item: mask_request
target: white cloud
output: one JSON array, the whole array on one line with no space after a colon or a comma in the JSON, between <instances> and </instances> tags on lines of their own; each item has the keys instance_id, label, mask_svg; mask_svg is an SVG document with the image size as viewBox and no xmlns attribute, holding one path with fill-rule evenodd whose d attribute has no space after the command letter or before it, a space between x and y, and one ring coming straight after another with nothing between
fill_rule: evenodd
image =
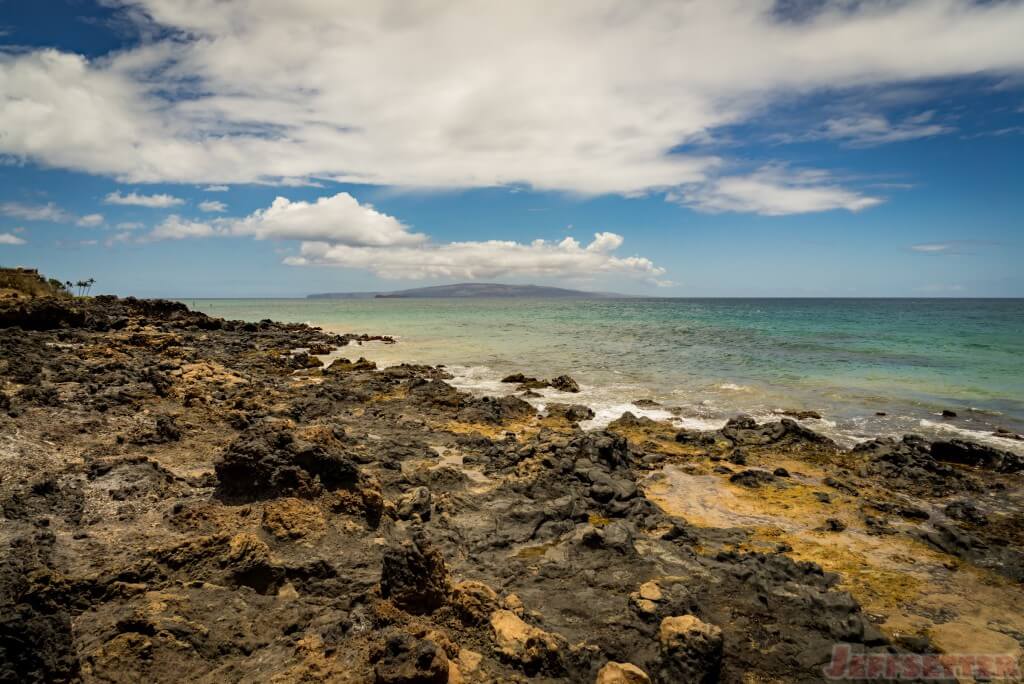
<instances>
[{"instance_id":1,"label":"white cloud","mask_svg":"<svg viewBox=\"0 0 1024 684\"><path fill-rule=\"evenodd\" d=\"M229 187L225 185L209 185L202 189L206 192L227 192L229 189Z\"/></svg>"},{"instance_id":2,"label":"white cloud","mask_svg":"<svg viewBox=\"0 0 1024 684\"><path fill-rule=\"evenodd\" d=\"M238 183L276 181L300 184L312 177L408 187L437 188L518 185L575 192L635 194L694 184L713 184L720 173L718 158L678 150L705 139L718 127L754 118L766 104L811 92L985 73L1010 74L1024 70L1024 3L959 0L830 0L798 21L780 20L771 0L656 0L640 3L611 0L579 0L447 5L430 0L383 0L373 3L311 0L284 5L276 0L115 0L143 12L171 32L166 38L93 61L51 50L0 55L0 152L55 166L114 176L126 182ZM831 201L799 202L803 205L858 206L857 195L781 184L788 197L831 196ZM876 121L834 121L841 134L879 137ZM913 125L918 134L936 123Z\"/></svg>"},{"instance_id":3,"label":"white cloud","mask_svg":"<svg viewBox=\"0 0 1024 684\"><path fill-rule=\"evenodd\" d=\"M0 204L0 214L33 221L66 222L72 218L69 214L51 202L45 205L29 205L16 202L5 202ZM0 131L0 137L2 137L2 131Z\"/></svg>"},{"instance_id":4,"label":"white cloud","mask_svg":"<svg viewBox=\"0 0 1024 684\"><path fill-rule=\"evenodd\" d=\"M189 221L177 215L172 215L167 218L141 240L146 241L175 240L190 238L202 238L216 236L217 232L213 226L205 223Z\"/></svg>"},{"instance_id":5,"label":"white cloud","mask_svg":"<svg viewBox=\"0 0 1024 684\"><path fill-rule=\"evenodd\" d=\"M138 222L121 222L116 225L117 230L126 231L134 230L145 227L145 224Z\"/></svg>"},{"instance_id":6,"label":"white cloud","mask_svg":"<svg viewBox=\"0 0 1024 684\"><path fill-rule=\"evenodd\" d=\"M194 222L173 214L147 234L137 239L141 242L214 237L252 237L256 239L296 240L301 242L299 256L286 257L285 263L297 266L338 266L367 270L387 278L489 278L507 274L564 278L589 278L599 274L617 274L642 278L657 284L669 283L661 278L666 272L645 257L619 257L612 254L624 243L621 235L599 231L588 245L583 246L572 236L557 242L535 240L527 244L500 240L433 243L423 233L414 233L398 219L359 202L349 194L343 192L311 202L293 201L278 196L268 208L256 211L244 218L220 218L207 222ZM123 233L116 241L129 239Z\"/></svg>"},{"instance_id":7,"label":"white cloud","mask_svg":"<svg viewBox=\"0 0 1024 684\"><path fill-rule=\"evenodd\" d=\"M982 250L987 248L999 246L998 242L983 240L951 240L946 242L924 243L914 244L910 246L910 250L920 253L929 255L962 256L974 254L973 250Z\"/></svg>"},{"instance_id":8,"label":"white cloud","mask_svg":"<svg viewBox=\"0 0 1024 684\"><path fill-rule=\"evenodd\" d=\"M383 278L400 279L446 278L451 279L486 279L509 275L554 278L590 278L599 274L616 274L656 281L666 272L644 257L617 257L608 253L623 242L621 236L610 233L598 233L589 245L582 247L571 237L558 243L536 240L528 244L511 241L492 240L375 248L334 245L323 242L302 242L299 256L285 258L284 263L296 266L337 266L367 270Z\"/></svg>"},{"instance_id":9,"label":"white cloud","mask_svg":"<svg viewBox=\"0 0 1024 684\"><path fill-rule=\"evenodd\" d=\"M130 230L126 230L114 234L104 241L104 246L111 247L119 243L127 243L135 241L135 235Z\"/></svg>"},{"instance_id":10,"label":"white cloud","mask_svg":"<svg viewBox=\"0 0 1024 684\"><path fill-rule=\"evenodd\" d=\"M947 251L951 249L953 245L946 243L923 243L921 244L916 244L911 246L910 249L914 251L926 253L937 253Z\"/></svg>"},{"instance_id":11,"label":"white cloud","mask_svg":"<svg viewBox=\"0 0 1024 684\"><path fill-rule=\"evenodd\" d=\"M750 174L721 177L700 185L682 188L669 194L669 199L703 212L711 213L734 212L748 212L771 216L819 212L840 209L856 212L880 204L883 200L845 189L831 181L828 175L819 171L793 171L777 166L766 166Z\"/></svg>"},{"instance_id":12,"label":"white cloud","mask_svg":"<svg viewBox=\"0 0 1024 684\"><path fill-rule=\"evenodd\" d=\"M900 142L950 133L957 130L950 126L934 122L934 111L927 111L905 119L898 123L891 123L886 117L876 114L862 114L830 119L817 134L821 137L841 140L854 147L869 147L889 143Z\"/></svg>"},{"instance_id":13,"label":"white cloud","mask_svg":"<svg viewBox=\"0 0 1024 684\"><path fill-rule=\"evenodd\" d=\"M104 219L103 215L96 213L83 216L76 218L71 214L51 202L44 205L33 205L16 202L2 202L0 206L0 214L32 221L41 221L59 223L69 223L73 222L77 225L83 227L95 227L101 225Z\"/></svg>"},{"instance_id":14,"label":"white cloud","mask_svg":"<svg viewBox=\"0 0 1024 684\"><path fill-rule=\"evenodd\" d=\"M12 233L0 233L0 245L22 245L26 243L24 239Z\"/></svg>"},{"instance_id":15,"label":"white cloud","mask_svg":"<svg viewBox=\"0 0 1024 684\"><path fill-rule=\"evenodd\" d=\"M77 225L83 227L95 227L101 225L104 220L103 214L95 213L80 217L76 222Z\"/></svg>"},{"instance_id":16,"label":"white cloud","mask_svg":"<svg viewBox=\"0 0 1024 684\"><path fill-rule=\"evenodd\" d=\"M360 246L406 245L423 243L427 236L409 232L407 226L395 218L376 210L370 205L361 204L349 194L343 192L329 197L322 197L313 203L289 200L278 196L269 208L257 211L242 220L224 220L219 224L227 231L236 235L251 235L259 239L285 239L328 242Z\"/></svg>"},{"instance_id":17,"label":"white cloud","mask_svg":"<svg viewBox=\"0 0 1024 684\"><path fill-rule=\"evenodd\" d=\"M587 250L596 253L608 253L614 251L623 244L624 240L622 236L609 232L595 233L595 239L587 246Z\"/></svg>"},{"instance_id":18,"label":"white cloud","mask_svg":"<svg viewBox=\"0 0 1024 684\"><path fill-rule=\"evenodd\" d=\"M211 213L222 213L226 211L227 207L225 203L217 201L204 201L199 203L199 209L204 212Z\"/></svg>"},{"instance_id":19,"label":"white cloud","mask_svg":"<svg viewBox=\"0 0 1024 684\"><path fill-rule=\"evenodd\" d=\"M184 200L168 194L163 194L145 195L132 192L127 194L123 194L119 191L109 193L103 201L108 204L121 205L137 206L149 208L167 208L183 204Z\"/></svg>"},{"instance_id":20,"label":"white cloud","mask_svg":"<svg viewBox=\"0 0 1024 684\"><path fill-rule=\"evenodd\" d=\"M427 241L427 236L409 232L408 227L396 218L378 211L368 204L361 204L349 194L344 192L331 196L322 197L313 202L293 201L278 196L268 208L256 211L244 218L219 218L207 223L186 221L177 215L171 216L146 236L146 240L177 239L188 237L237 236L251 236L257 239L275 239L329 242L333 244L364 246L415 245Z\"/></svg>"}]
</instances>

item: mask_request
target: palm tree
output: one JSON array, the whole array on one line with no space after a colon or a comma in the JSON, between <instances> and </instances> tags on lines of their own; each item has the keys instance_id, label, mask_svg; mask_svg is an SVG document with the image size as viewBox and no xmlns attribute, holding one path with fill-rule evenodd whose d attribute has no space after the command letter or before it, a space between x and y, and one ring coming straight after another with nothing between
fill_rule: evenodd
<instances>
[{"instance_id":1,"label":"palm tree","mask_svg":"<svg viewBox=\"0 0 1024 684\"><path fill-rule=\"evenodd\" d=\"M86 294L88 295L91 290L91 288L94 284L95 283L95 279L90 277L86 282Z\"/></svg>"},{"instance_id":2,"label":"palm tree","mask_svg":"<svg viewBox=\"0 0 1024 684\"><path fill-rule=\"evenodd\" d=\"M87 283L83 280L78 280L75 284L78 289L78 296L83 296Z\"/></svg>"}]
</instances>

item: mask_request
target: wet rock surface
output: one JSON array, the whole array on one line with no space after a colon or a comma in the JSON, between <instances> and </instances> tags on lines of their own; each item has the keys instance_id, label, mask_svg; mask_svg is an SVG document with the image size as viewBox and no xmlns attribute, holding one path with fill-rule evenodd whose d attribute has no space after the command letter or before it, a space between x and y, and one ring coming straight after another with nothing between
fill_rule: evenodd
<instances>
[{"instance_id":1,"label":"wet rock surface","mask_svg":"<svg viewBox=\"0 0 1024 684\"><path fill-rule=\"evenodd\" d=\"M977 444L878 439L847 451L788 417L764 425L740 416L717 431L693 432L629 414L602 430L579 429L594 414L582 405L550 403L544 416L518 397L477 397L449 385L445 368L405 365L382 369L355 353L324 368L319 357L372 337L331 334L302 325L226 321L194 313L179 303L98 297L91 300L39 299L0 308L0 681L278 681L426 682L549 681L583 682L818 681L836 643L878 655L974 647L958 634L1011 651L1024 629L1011 620L1024 574L1019 456ZM978 576L979 595L972 612L952 599L907 612L925 591L887 568L906 556L934 570L928 581L955 582ZM568 376L545 381L519 374L507 382L571 393L579 388ZM880 548L870 582L859 575L869 549ZM674 499L659 494L670 485L690 487ZM678 514L672 502L687 504L693 520Z\"/></svg>"}]
</instances>

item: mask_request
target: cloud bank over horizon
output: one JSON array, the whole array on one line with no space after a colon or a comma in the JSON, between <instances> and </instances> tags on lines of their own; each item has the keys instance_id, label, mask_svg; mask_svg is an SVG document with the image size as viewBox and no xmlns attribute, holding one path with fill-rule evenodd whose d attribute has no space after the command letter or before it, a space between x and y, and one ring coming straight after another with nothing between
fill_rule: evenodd
<instances>
[{"instance_id":1,"label":"cloud bank over horizon","mask_svg":"<svg viewBox=\"0 0 1024 684\"><path fill-rule=\"evenodd\" d=\"M585 247L571 236L555 243L538 238L526 244L507 240L494 240L435 243L425 234L411 232L406 225L345 193L339 193L331 197L322 197L314 203L294 202L278 196L268 208L259 210L241 219L221 218L206 222L189 220L173 214L146 234L137 237L125 232L122 239L148 242L202 238L252 237L258 239L300 240L299 255L286 257L283 263L293 266L327 266L355 268L389 279L412 279L445 278L474 279L504 276L532 276L587 280L598 274L610 273L646 281L658 286L668 285L664 269L642 256L619 257L612 254L625 242L622 236L609 232L597 232Z\"/></svg>"}]
</instances>

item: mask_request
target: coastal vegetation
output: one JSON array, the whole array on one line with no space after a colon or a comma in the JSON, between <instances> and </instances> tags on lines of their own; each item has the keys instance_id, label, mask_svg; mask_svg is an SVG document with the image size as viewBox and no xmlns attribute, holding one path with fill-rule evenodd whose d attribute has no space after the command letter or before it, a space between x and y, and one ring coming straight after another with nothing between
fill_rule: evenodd
<instances>
[{"instance_id":1,"label":"coastal vegetation","mask_svg":"<svg viewBox=\"0 0 1024 684\"><path fill-rule=\"evenodd\" d=\"M35 269L16 267L0 267L0 292L6 291L9 295L34 297L49 296L63 296L75 293L79 296L88 296L95 282L95 278L91 278L75 281L63 281L53 278L48 278Z\"/></svg>"}]
</instances>

